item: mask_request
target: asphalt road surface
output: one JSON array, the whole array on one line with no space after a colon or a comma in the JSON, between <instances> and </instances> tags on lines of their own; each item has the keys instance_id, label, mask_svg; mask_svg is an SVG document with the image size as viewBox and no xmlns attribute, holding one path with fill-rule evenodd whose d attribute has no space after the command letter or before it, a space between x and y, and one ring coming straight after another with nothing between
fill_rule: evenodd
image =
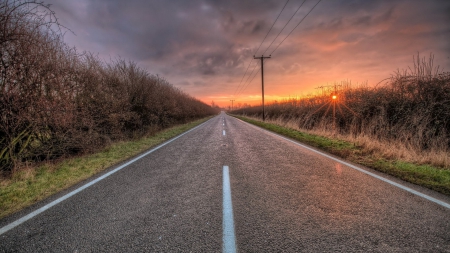
<instances>
[{"instance_id":1,"label":"asphalt road surface","mask_svg":"<svg viewBox=\"0 0 450 253\"><path fill-rule=\"evenodd\" d=\"M437 203L357 170L348 165L329 158L292 142L226 115L222 113L202 125L125 166L112 168L96 181L91 181L92 185L64 200L59 199L82 186L85 182L21 212L0 221L0 252L259 252L450 252L450 219L449 198L440 194L390 178L387 179L428 195L444 204ZM37 214L15 226L10 224L37 209ZM224 185L229 174L229 192ZM51 207L41 208L52 202ZM225 201L230 193L229 203Z\"/></svg>"}]
</instances>

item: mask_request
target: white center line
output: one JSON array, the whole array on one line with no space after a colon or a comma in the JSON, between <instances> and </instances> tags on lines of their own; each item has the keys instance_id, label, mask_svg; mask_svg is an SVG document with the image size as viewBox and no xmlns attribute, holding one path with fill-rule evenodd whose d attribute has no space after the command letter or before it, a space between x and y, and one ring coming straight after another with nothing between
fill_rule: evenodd
<instances>
[{"instance_id":1,"label":"white center line","mask_svg":"<svg viewBox=\"0 0 450 253\"><path fill-rule=\"evenodd\" d=\"M223 166L223 242L222 253L235 253L236 251L235 231L234 226L233 210L232 207L231 191L229 175L229 166Z\"/></svg>"},{"instance_id":2,"label":"white center line","mask_svg":"<svg viewBox=\"0 0 450 253\"><path fill-rule=\"evenodd\" d=\"M226 134L225 130L223 130L223 136L227 135Z\"/></svg>"}]
</instances>

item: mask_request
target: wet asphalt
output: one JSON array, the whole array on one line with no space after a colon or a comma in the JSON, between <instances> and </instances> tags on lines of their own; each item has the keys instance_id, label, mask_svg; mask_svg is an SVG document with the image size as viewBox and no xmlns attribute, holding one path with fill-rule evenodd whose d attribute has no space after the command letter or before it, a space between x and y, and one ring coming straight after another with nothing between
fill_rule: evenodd
<instances>
[{"instance_id":1,"label":"wet asphalt","mask_svg":"<svg viewBox=\"0 0 450 253\"><path fill-rule=\"evenodd\" d=\"M222 166L229 166L237 252L450 252L450 209L439 205L355 170L342 164L222 113L191 132L164 146L128 166L5 233L0 236L0 252L222 252ZM2 227L70 191L76 186L34 206L0 221ZM449 198L428 190L391 179L449 203Z\"/></svg>"}]
</instances>

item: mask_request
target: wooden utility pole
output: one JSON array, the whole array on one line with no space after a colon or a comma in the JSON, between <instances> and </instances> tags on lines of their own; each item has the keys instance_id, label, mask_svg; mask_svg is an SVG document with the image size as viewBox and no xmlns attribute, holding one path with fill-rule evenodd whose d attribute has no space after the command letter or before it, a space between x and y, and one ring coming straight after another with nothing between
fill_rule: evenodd
<instances>
[{"instance_id":1,"label":"wooden utility pole","mask_svg":"<svg viewBox=\"0 0 450 253\"><path fill-rule=\"evenodd\" d=\"M231 107L231 111L233 111L233 102L236 100L230 100L232 104Z\"/></svg>"},{"instance_id":2,"label":"wooden utility pole","mask_svg":"<svg viewBox=\"0 0 450 253\"><path fill-rule=\"evenodd\" d=\"M264 72L263 63L264 59L269 58L271 58L271 55L265 57L262 55L263 56L259 57L254 56L254 59L260 59L261 61L261 72L262 90L262 106L263 112L262 116L264 122L265 121L265 117L264 102Z\"/></svg>"}]
</instances>

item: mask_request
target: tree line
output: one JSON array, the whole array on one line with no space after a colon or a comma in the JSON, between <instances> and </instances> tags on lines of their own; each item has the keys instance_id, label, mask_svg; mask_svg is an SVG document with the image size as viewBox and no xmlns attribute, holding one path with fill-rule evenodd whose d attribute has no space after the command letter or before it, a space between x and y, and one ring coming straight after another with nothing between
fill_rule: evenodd
<instances>
[{"instance_id":1,"label":"tree line","mask_svg":"<svg viewBox=\"0 0 450 253\"><path fill-rule=\"evenodd\" d=\"M23 163L30 163L95 151L114 141L141 137L170 126L190 121L217 113L217 108L213 108L171 85L167 80L151 74L133 62L120 59L104 62L90 52L79 53L75 48L69 47L63 40L63 30L68 30L59 24L56 16L49 6L37 1L3 0L0 3L0 155L0 172L11 172Z\"/></svg>"}]
</instances>

